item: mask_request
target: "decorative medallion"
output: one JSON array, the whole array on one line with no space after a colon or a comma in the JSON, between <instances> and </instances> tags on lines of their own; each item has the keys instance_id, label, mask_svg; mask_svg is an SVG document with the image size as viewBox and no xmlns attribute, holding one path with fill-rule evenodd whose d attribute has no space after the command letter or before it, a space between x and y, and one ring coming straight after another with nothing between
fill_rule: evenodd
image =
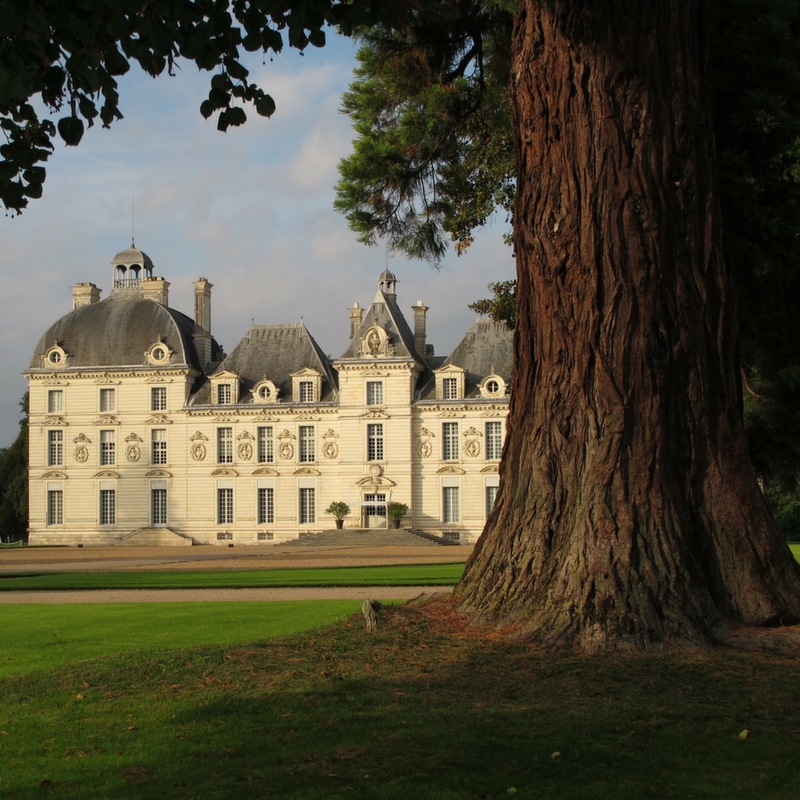
<instances>
[{"instance_id":1,"label":"decorative medallion","mask_svg":"<svg viewBox=\"0 0 800 800\"><path fill-rule=\"evenodd\" d=\"M286 441L279 446L278 450L280 457L284 460L289 460L293 458L294 452L294 446L288 441Z\"/></svg>"},{"instance_id":2,"label":"decorative medallion","mask_svg":"<svg viewBox=\"0 0 800 800\"><path fill-rule=\"evenodd\" d=\"M337 458L339 451L338 444L334 441L329 441L324 444L323 449L323 454L325 458L329 459L333 459Z\"/></svg>"},{"instance_id":3,"label":"decorative medallion","mask_svg":"<svg viewBox=\"0 0 800 800\"><path fill-rule=\"evenodd\" d=\"M88 460L89 454L88 448L84 445L80 445L75 448L74 455L75 460L80 463L84 463Z\"/></svg>"},{"instance_id":4,"label":"decorative medallion","mask_svg":"<svg viewBox=\"0 0 800 800\"><path fill-rule=\"evenodd\" d=\"M253 454L253 446L248 441L244 441L238 445L238 455L240 459L246 461L251 459Z\"/></svg>"},{"instance_id":5,"label":"decorative medallion","mask_svg":"<svg viewBox=\"0 0 800 800\"><path fill-rule=\"evenodd\" d=\"M126 452L126 457L129 462L139 462L141 455L141 450L138 444L132 444L127 447Z\"/></svg>"},{"instance_id":6,"label":"decorative medallion","mask_svg":"<svg viewBox=\"0 0 800 800\"><path fill-rule=\"evenodd\" d=\"M466 455L473 458L477 457L480 453L481 449L480 444L476 439L469 439L466 443L464 448Z\"/></svg>"},{"instance_id":7,"label":"decorative medallion","mask_svg":"<svg viewBox=\"0 0 800 800\"><path fill-rule=\"evenodd\" d=\"M201 443L197 443L191 446L190 451L192 459L196 461L203 461L205 458L207 453L206 446Z\"/></svg>"},{"instance_id":8,"label":"decorative medallion","mask_svg":"<svg viewBox=\"0 0 800 800\"><path fill-rule=\"evenodd\" d=\"M421 442L419 446L419 452L421 457L426 458L430 457L432 453L432 447L431 442L426 440Z\"/></svg>"}]
</instances>

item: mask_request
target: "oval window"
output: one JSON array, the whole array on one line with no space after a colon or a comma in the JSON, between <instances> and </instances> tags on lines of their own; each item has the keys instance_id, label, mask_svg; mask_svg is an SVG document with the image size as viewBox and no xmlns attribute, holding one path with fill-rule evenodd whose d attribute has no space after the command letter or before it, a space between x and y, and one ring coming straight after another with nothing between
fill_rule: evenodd
<instances>
[{"instance_id":1,"label":"oval window","mask_svg":"<svg viewBox=\"0 0 800 800\"><path fill-rule=\"evenodd\" d=\"M485 384L485 388L488 394L492 394L493 395L498 393L500 388L499 383L495 380L490 380Z\"/></svg>"}]
</instances>

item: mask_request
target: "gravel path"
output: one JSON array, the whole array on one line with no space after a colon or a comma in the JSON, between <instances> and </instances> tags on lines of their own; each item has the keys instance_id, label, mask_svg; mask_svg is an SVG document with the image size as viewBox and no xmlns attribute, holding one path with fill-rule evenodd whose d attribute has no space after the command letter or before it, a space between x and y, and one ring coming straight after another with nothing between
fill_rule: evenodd
<instances>
[{"instance_id":1,"label":"gravel path","mask_svg":"<svg viewBox=\"0 0 800 800\"><path fill-rule=\"evenodd\" d=\"M175 547L133 548L25 548L0 550L0 575L10 576L22 572L78 572L201 570L242 570L305 567L332 567L465 562L473 547L410 547L347 547L301 548L289 546L261 547L240 547L235 550L210 546L196 546L191 548ZM398 600L411 599L423 594L450 593L453 587L422 587L307 587L222 589L157 589L49 591L0 591L0 604L39 603L175 602L217 601L256 601L322 599L353 599Z\"/></svg>"}]
</instances>

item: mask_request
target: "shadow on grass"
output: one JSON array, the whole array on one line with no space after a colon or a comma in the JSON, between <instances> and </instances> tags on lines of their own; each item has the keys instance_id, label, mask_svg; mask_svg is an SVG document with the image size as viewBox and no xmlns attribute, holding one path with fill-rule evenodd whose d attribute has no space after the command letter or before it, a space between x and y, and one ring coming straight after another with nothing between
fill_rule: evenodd
<instances>
[{"instance_id":1,"label":"shadow on grass","mask_svg":"<svg viewBox=\"0 0 800 800\"><path fill-rule=\"evenodd\" d=\"M793 659L714 651L655 655L545 658L524 649L439 630L414 609L387 609L382 627L368 635L356 620L292 639L239 648L214 647L103 660L78 666L56 680L44 675L4 684L0 792L4 797L137 798L500 798L644 798L648 797L795 798L799 776L797 713L800 707L800 667Z\"/></svg>"}]
</instances>

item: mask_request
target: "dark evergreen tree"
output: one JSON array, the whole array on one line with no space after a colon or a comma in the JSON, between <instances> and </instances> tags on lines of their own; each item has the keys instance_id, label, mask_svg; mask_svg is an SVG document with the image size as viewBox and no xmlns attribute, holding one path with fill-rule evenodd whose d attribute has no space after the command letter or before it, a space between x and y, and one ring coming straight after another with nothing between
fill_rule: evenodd
<instances>
[{"instance_id":1,"label":"dark evergreen tree","mask_svg":"<svg viewBox=\"0 0 800 800\"><path fill-rule=\"evenodd\" d=\"M0 540L7 541L27 540L28 510L28 395L27 392L20 403L23 414L18 435L11 446L0 449Z\"/></svg>"}]
</instances>

